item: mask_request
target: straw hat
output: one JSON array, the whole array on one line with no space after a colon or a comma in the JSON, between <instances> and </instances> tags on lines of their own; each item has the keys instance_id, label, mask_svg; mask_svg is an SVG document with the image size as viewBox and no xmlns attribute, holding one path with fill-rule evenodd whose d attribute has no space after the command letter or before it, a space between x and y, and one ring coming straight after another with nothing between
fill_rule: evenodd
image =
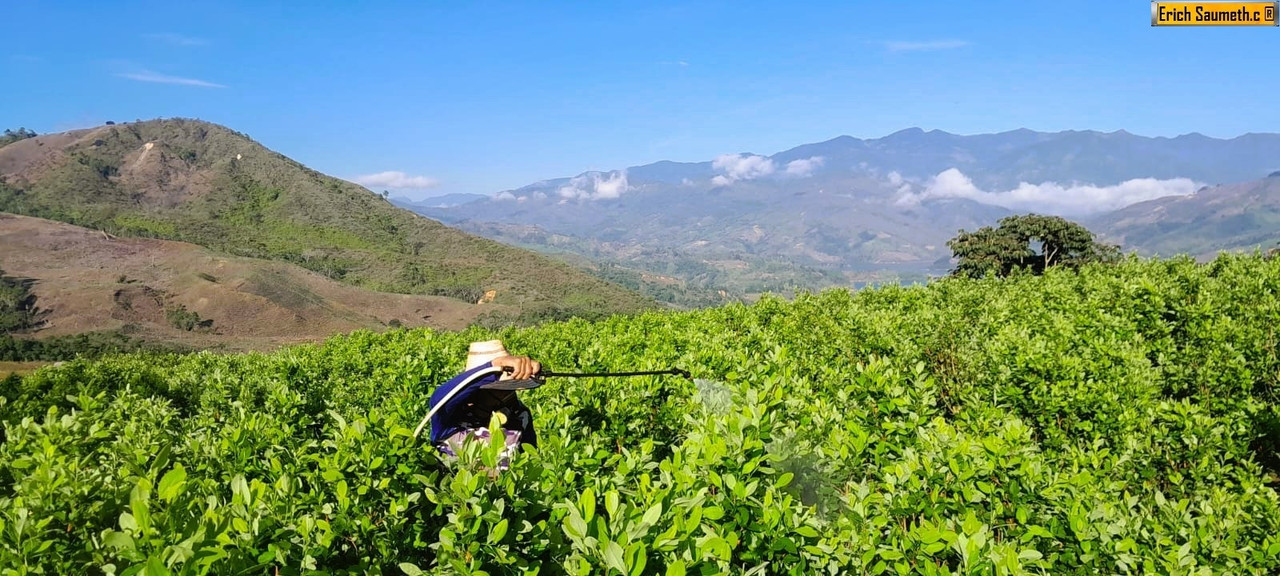
<instances>
[{"instance_id":1,"label":"straw hat","mask_svg":"<svg viewBox=\"0 0 1280 576\"><path fill-rule=\"evenodd\" d=\"M471 343L468 352L465 368L465 370L470 370L498 358L509 355L501 340L491 340Z\"/></svg>"}]
</instances>

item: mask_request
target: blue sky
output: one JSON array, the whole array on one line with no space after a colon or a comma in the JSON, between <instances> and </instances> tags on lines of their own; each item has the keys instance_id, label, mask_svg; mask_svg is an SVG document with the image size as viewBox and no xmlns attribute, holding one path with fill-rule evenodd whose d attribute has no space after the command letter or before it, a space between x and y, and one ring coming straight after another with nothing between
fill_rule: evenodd
<instances>
[{"instance_id":1,"label":"blue sky","mask_svg":"<svg viewBox=\"0 0 1280 576\"><path fill-rule=\"evenodd\" d=\"M840 2L574 3L290 2L131 2L11 0L5 3L6 40L0 50L0 75L7 85L0 103L0 128L24 126L43 133L118 121L182 115L225 124L322 172L346 178L389 171L404 172L409 187L435 182L431 189L391 189L395 194L418 197L453 192L491 193L545 179L664 160L702 161L731 152L771 153L841 135L877 137L912 126L968 134L1021 128L1118 130L1160 137L1196 131L1218 137L1280 130L1280 81L1274 72L1280 28L1151 28L1147 1L1049 2Z\"/></svg>"}]
</instances>

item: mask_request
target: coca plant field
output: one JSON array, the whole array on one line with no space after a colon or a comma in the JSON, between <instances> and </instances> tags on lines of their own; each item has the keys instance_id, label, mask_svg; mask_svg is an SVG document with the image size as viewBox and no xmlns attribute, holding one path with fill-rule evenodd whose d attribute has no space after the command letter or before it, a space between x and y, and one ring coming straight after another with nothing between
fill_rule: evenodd
<instances>
[{"instance_id":1,"label":"coca plant field","mask_svg":"<svg viewBox=\"0 0 1280 576\"><path fill-rule=\"evenodd\" d=\"M1222 256L1210 263L1129 259L1115 266L988 280L945 279L922 286L839 291L685 313L657 313L500 331L356 333L269 354L157 356L133 355L70 363L4 382L0 455L0 573L7 574L976 574L1280 574L1280 261L1255 256ZM698 378L554 379L524 396L536 416L541 448L519 454L508 471L492 476L498 448L478 445L449 463L411 437L433 386L460 371L468 341L494 337L558 370L688 369Z\"/></svg>"}]
</instances>

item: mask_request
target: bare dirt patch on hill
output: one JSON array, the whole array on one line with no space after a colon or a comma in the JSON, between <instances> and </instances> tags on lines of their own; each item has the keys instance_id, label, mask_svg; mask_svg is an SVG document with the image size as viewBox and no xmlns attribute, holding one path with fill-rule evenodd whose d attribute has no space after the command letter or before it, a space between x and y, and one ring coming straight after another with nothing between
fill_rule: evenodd
<instances>
[{"instance_id":1,"label":"bare dirt patch on hill","mask_svg":"<svg viewBox=\"0 0 1280 576\"><path fill-rule=\"evenodd\" d=\"M38 307L48 312L45 325L33 337L66 335L101 330L123 330L148 338L231 350L268 349L287 344L321 340L332 335L362 329L381 330L391 326L461 329L473 321L479 314L496 309L493 304L478 305L444 297L381 293L335 282L321 275L287 263L222 255L192 244L162 240L112 237L101 232L48 220L0 213L0 267L6 275L32 279ZM197 314L204 325L189 331L176 327L173 316L175 309Z\"/></svg>"}]
</instances>

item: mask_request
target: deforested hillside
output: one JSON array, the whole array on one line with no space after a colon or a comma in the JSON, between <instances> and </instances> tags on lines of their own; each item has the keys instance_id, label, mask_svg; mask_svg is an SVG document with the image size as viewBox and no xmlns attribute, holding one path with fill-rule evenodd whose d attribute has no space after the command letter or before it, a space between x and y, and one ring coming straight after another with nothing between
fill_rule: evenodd
<instances>
[{"instance_id":1,"label":"deforested hillside","mask_svg":"<svg viewBox=\"0 0 1280 576\"><path fill-rule=\"evenodd\" d=\"M67 338L82 334L118 333L151 342L166 342L193 348L260 350L303 341L315 341L352 330L426 326L441 329L461 329L495 307L445 297L383 293L343 284L286 262L225 255L191 244L157 239L116 237L59 222L0 213L0 271L24 285L40 322L17 326L0 322L0 340L8 332L21 339ZM29 353L18 360L49 356ZM0 295L0 311L7 301Z\"/></svg>"},{"instance_id":2,"label":"deforested hillside","mask_svg":"<svg viewBox=\"0 0 1280 576\"><path fill-rule=\"evenodd\" d=\"M381 291L448 296L473 303L483 298L514 307L511 314L534 318L636 311L651 304L642 296L539 255L467 234L401 209L361 186L321 174L266 148L241 133L203 121L177 119L113 125L22 139L0 148L0 211L58 220L120 235L182 240L228 254L291 262L345 283Z\"/></svg>"}]
</instances>

